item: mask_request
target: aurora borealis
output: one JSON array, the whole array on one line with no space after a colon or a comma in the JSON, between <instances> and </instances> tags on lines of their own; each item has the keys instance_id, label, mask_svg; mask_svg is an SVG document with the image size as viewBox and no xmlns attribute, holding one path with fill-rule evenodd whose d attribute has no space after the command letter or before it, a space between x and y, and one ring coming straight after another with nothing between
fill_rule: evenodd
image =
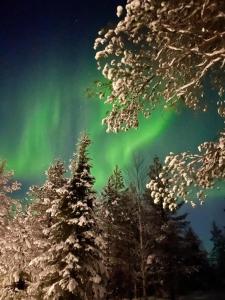
<instances>
[{"instance_id":1,"label":"aurora borealis","mask_svg":"<svg viewBox=\"0 0 225 300\"><path fill-rule=\"evenodd\" d=\"M80 82L78 89L70 79L70 84L60 82L59 78L56 74L49 72L47 76L37 75L35 79L33 78L34 85L32 85L32 80L27 78L25 82L26 86L20 86L19 91L15 91L17 95L13 95L12 98L18 98L17 107L13 114L15 118L19 118L18 122L19 128L15 131L15 123L8 123L8 132L12 134L11 141L5 145L1 146L1 155L7 158L9 167L16 171L16 175L20 180L25 181L29 178L34 181L39 181L44 171L55 158L60 158L68 162L69 158L74 150L76 141L81 131L86 130L90 135L93 141L90 154L93 158L94 174L97 179L97 184L96 188L102 187L106 182L107 175L108 177L117 163L123 168L127 168L132 160L132 155L151 142L161 134L173 117L174 113L170 111L162 114L160 110L156 111L150 120L142 120L140 128L126 133L122 133L115 135L105 133L105 128L101 126L101 120L105 112L105 106L94 99L87 99L85 89L92 81ZM6 110L11 111L7 107L10 103L6 100ZM18 111L21 106L26 109ZM147 130L151 123L151 130ZM75 80L78 82L79 78Z\"/></svg>"},{"instance_id":2,"label":"aurora borealis","mask_svg":"<svg viewBox=\"0 0 225 300\"><path fill-rule=\"evenodd\" d=\"M115 9L117 5L125 2L116 0L94 1L88 0L81 2L67 0L62 2L26 0L20 1L15 0L2 2L0 12L0 39L1 43L0 52L0 157L6 159L10 168L15 170L15 175L24 185L23 192L31 184L35 184L43 181L43 173L54 160L60 158L68 164L74 150L75 144L81 131L85 130L89 133L92 140L90 151L93 167L93 172L96 178L96 189L103 187L116 164L124 170L128 169L132 164L133 154L140 152L148 165L156 154L163 159L167 153L188 150L194 151L199 143L216 138L223 124L212 107L206 114L184 110L163 112L160 108L147 120L141 119L140 128L126 133L112 134L105 133L105 129L101 124L101 120L104 116L107 107L98 100L87 97L86 89L100 76L96 69L92 45L99 29L109 22L115 20ZM223 189L212 194L205 208L196 209L193 215L193 221L200 209L206 214L209 219L207 227L217 214L218 220L222 220L223 212L218 214L217 208L222 210ZM201 227L206 220L198 227L203 235L205 229ZM209 102L214 95L208 94ZM214 209L216 214L210 214Z\"/></svg>"}]
</instances>

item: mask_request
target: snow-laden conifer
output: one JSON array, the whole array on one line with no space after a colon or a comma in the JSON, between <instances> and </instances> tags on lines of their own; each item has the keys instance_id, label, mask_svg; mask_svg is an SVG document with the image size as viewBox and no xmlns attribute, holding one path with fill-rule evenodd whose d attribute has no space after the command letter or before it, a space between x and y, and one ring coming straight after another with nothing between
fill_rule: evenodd
<instances>
[{"instance_id":1,"label":"snow-laden conifer","mask_svg":"<svg viewBox=\"0 0 225 300\"><path fill-rule=\"evenodd\" d=\"M40 274L40 278L37 284L40 299L78 299L82 300L91 299L101 299L104 295L104 267L102 263L102 255L101 248L103 244L94 213L95 198L95 194L93 190L94 179L90 172L91 168L87 152L90 141L86 134L80 140L77 151L71 162L71 177L64 182L63 185L54 190L54 195L49 195L48 199L51 197L50 205L46 212L51 219L49 228L44 231L49 242L49 249L34 261L43 270Z\"/></svg>"},{"instance_id":2,"label":"snow-laden conifer","mask_svg":"<svg viewBox=\"0 0 225 300\"><path fill-rule=\"evenodd\" d=\"M135 266L137 261L135 256L137 255L135 246L136 240L135 236L136 228L135 207L132 196L125 186L121 170L116 166L105 187L102 193L101 220L103 219L106 244L105 253L106 260L105 261L109 275L109 280L107 286L107 294L110 299L114 299L117 297L130 298L133 293L136 278Z\"/></svg>"}]
</instances>

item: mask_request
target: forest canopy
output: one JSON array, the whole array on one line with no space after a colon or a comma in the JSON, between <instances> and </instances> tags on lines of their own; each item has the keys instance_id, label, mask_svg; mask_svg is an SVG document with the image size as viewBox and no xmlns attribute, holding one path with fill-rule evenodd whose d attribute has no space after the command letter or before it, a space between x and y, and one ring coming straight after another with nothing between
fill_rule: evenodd
<instances>
[{"instance_id":1,"label":"forest canopy","mask_svg":"<svg viewBox=\"0 0 225 300\"><path fill-rule=\"evenodd\" d=\"M92 175L88 149L90 142L88 136L83 136L71 161L69 174L62 162L56 161L47 169L45 182L41 185L31 186L29 194L31 202L25 210L18 201L13 214L12 209L16 202L8 194L19 187L16 183L10 184L11 174L7 173L2 165L0 176L1 215L0 220L0 299L5 300L41 299L52 300L98 300L126 298L135 299L140 296L145 300L149 296L169 297L174 300L177 295L189 293L198 290L208 292L208 285L212 288L223 288L224 270L225 236L222 230L213 222L211 235L213 247L209 258L200 240L191 227L186 214L182 211L183 201L173 208L165 206L162 197L155 203L151 190L147 189L142 190L138 182L142 164L133 164L136 176L130 184L126 184L121 170L116 166L100 194L95 193L93 186L95 179ZM157 156L150 166L147 175L149 179L155 179L162 192L166 193L168 180L162 182L159 175L163 167Z\"/></svg>"}]
</instances>

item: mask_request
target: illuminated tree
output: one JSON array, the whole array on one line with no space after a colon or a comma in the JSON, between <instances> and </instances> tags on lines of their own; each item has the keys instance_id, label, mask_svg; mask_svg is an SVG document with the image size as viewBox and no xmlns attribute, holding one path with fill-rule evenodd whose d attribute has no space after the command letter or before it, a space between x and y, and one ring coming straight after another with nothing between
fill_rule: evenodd
<instances>
[{"instance_id":1,"label":"illuminated tree","mask_svg":"<svg viewBox=\"0 0 225 300\"><path fill-rule=\"evenodd\" d=\"M28 277L28 261L30 257L30 245L27 239L25 232L24 220L22 216L20 203L9 196L9 194L19 189L21 185L17 182L12 180L13 172L7 172L5 162L0 162L0 239L0 299L22 299L25 295L17 292L26 290Z\"/></svg>"},{"instance_id":2,"label":"illuminated tree","mask_svg":"<svg viewBox=\"0 0 225 300\"><path fill-rule=\"evenodd\" d=\"M95 40L96 58L98 66L106 80L110 91L109 95L104 95L104 89L100 94L101 98L112 104L112 110L104 120L109 130L115 131L138 126L138 114L142 113L147 116L158 104L163 102L167 106L173 105L179 100L183 101L187 106L195 109L201 107L206 110L206 103L204 103L204 80L207 75L211 85L218 93L221 99L219 103L219 113L224 116L225 108L223 104L224 96L225 44L224 39L225 9L223 0L201 0L197 1L187 0L176 1L172 0L165 1L161 0L128 0L125 8L118 6L116 15L121 18L115 27L103 29L99 33L99 37Z\"/></svg>"},{"instance_id":3,"label":"illuminated tree","mask_svg":"<svg viewBox=\"0 0 225 300\"><path fill-rule=\"evenodd\" d=\"M49 227L51 223L50 214L45 212L50 207L51 201L56 195L56 189L61 187L66 181L63 177L65 171L62 163L56 161L55 165L51 166L47 172L47 182L41 187L33 186L30 193L33 201L30 205L27 210L23 210L18 201L12 200L1 192L1 204L5 206L1 208L4 215L4 222L1 227L1 234L0 243L1 247L0 264L1 284L0 299L26 299L37 294L35 282L39 279L39 274L42 270L32 264L33 260L48 249L50 243L46 238L44 233ZM10 173L3 174L3 169L1 169L1 177L4 187L2 186L1 191L10 192L17 188L18 184L13 183L9 186Z\"/></svg>"},{"instance_id":4,"label":"illuminated tree","mask_svg":"<svg viewBox=\"0 0 225 300\"><path fill-rule=\"evenodd\" d=\"M201 204L204 202L208 190L216 187L218 180L225 178L225 134L222 132L217 142L205 142L198 147L199 154L194 154L187 152L176 154L171 153L170 155L166 157L162 171L159 175L162 181L168 181L165 200L165 205L171 205L171 207L176 206L176 201L182 198L185 202L189 202L194 206L197 204L192 200L198 198ZM161 194L154 179L153 178L147 186L156 192L156 195Z\"/></svg>"},{"instance_id":5,"label":"illuminated tree","mask_svg":"<svg viewBox=\"0 0 225 300\"><path fill-rule=\"evenodd\" d=\"M33 236L27 221L27 215L20 210L17 211L15 216L11 216L11 219L4 231L4 235L1 238L1 253L0 257L1 271L0 270L2 280L0 287L0 299L23 299L28 297L28 288L32 280L32 269L29 264L32 259L34 258L37 253L37 248L35 244L35 240Z\"/></svg>"},{"instance_id":6,"label":"illuminated tree","mask_svg":"<svg viewBox=\"0 0 225 300\"><path fill-rule=\"evenodd\" d=\"M65 172L66 171L63 163L57 160L53 165L52 164L46 172L47 178L43 186L33 186L30 188L29 195L31 199L31 203L28 208L27 212L26 225L28 231L31 232L31 236L33 241L33 248L32 246L33 253L32 258L30 262L30 266L32 277L32 283L29 287L29 296L35 296L43 294L39 289L38 283L39 281L39 275L44 269L36 262L41 254L48 250L51 245L48 239L48 231L52 224L52 218L50 212L47 210L51 208L52 203L54 199L58 197L58 190L63 187L66 183Z\"/></svg>"},{"instance_id":7,"label":"illuminated tree","mask_svg":"<svg viewBox=\"0 0 225 300\"><path fill-rule=\"evenodd\" d=\"M145 0L128 0L125 8L118 6L116 15L121 18L114 27L101 30L95 44L97 65L105 78L105 82L98 83L102 88L99 93L100 98L104 99L106 103L111 104L112 109L103 121L107 126L108 131L126 130L138 126L138 118L141 113L148 117L155 107L163 105L165 107L173 106L179 101L194 109L202 108L204 112L207 108L204 95L205 91L204 84L218 93L218 115L225 117L225 107L224 103L225 97L224 83L225 75L225 33L224 29L225 19L225 8L223 0L201 0L197 1L187 0L176 1L172 0L165 1ZM167 186L167 195L164 199L165 203L174 207L177 200L191 201L197 197L202 202L205 198L207 189L214 187L218 179L224 179L225 175L224 167L225 135L223 130L217 142L206 142L199 146L199 153L195 154L185 152L177 155L172 154L167 157L164 169L161 174L161 178L169 178L170 182ZM152 189L155 182L151 181L149 185Z\"/></svg>"},{"instance_id":8,"label":"illuminated tree","mask_svg":"<svg viewBox=\"0 0 225 300\"><path fill-rule=\"evenodd\" d=\"M104 270L102 252L103 241L100 234L94 212L95 200L95 194L93 190L94 179L91 175L90 170L91 168L87 154L87 148L91 142L85 134L79 144L78 151L71 163L71 169L72 177L68 179L61 187L53 190L54 194L49 194L47 201L51 200L47 213L51 217L49 228L44 231L49 242L49 248L34 261L42 270L40 274L40 278L37 283L37 288L41 295L42 299L80 299L84 300L97 299L101 299L104 295Z\"/></svg>"},{"instance_id":9,"label":"illuminated tree","mask_svg":"<svg viewBox=\"0 0 225 300\"><path fill-rule=\"evenodd\" d=\"M0 236L2 236L5 230L5 229L9 222L11 217L11 213L12 213L11 209L13 205L17 206L17 202L10 197L9 198L9 194L19 189L20 188L20 184L16 181L12 181L13 172L10 172L6 170L6 163L2 161L0 161L0 212L1 210L0 217Z\"/></svg>"},{"instance_id":10,"label":"illuminated tree","mask_svg":"<svg viewBox=\"0 0 225 300\"><path fill-rule=\"evenodd\" d=\"M112 298L121 297L130 297L134 291L134 288L136 280L135 265L138 262L136 258L137 254L136 248L137 242L135 239L136 219L135 212L135 206L132 197L127 188L125 188L124 181L121 170L117 166L110 177L109 176L108 182L102 193L102 202L100 212L100 217L103 222L103 229L104 227L106 245L105 250L105 256L106 260L105 263L108 270L109 276L107 287L107 295Z\"/></svg>"}]
</instances>

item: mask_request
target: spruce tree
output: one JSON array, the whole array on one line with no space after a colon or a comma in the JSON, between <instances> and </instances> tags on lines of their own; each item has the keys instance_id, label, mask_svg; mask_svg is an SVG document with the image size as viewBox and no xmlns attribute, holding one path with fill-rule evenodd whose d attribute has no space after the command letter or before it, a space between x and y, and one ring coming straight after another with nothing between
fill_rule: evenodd
<instances>
[{"instance_id":1,"label":"spruce tree","mask_svg":"<svg viewBox=\"0 0 225 300\"><path fill-rule=\"evenodd\" d=\"M135 217L134 219L135 211L134 212L135 207L130 194L127 188L125 188L124 182L121 170L120 170L117 165L111 176L109 177L108 182L102 193L101 219L103 219L106 238L106 264L109 275L109 280L107 286L107 297L111 299L116 299L116 297L131 297L135 280L135 255L136 257L135 248Z\"/></svg>"},{"instance_id":2,"label":"spruce tree","mask_svg":"<svg viewBox=\"0 0 225 300\"><path fill-rule=\"evenodd\" d=\"M59 189L64 187L67 181L65 177L65 173L66 171L63 162L58 160L53 163L45 173L46 175L46 179L45 183L41 186L32 186L29 190L30 204L28 208L29 218L30 216L30 221L38 227L36 231L34 227L33 233L37 232L37 240L40 233L40 228L41 226L41 231L46 230L50 227L51 223L51 215L48 210L51 206L53 201L57 198ZM43 240L40 242L43 243Z\"/></svg>"},{"instance_id":3,"label":"spruce tree","mask_svg":"<svg viewBox=\"0 0 225 300\"><path fill-rule=\"evenodd\" d=\"M105 274L102 262L102 253L101 249L103 242L101 238L94 212L95 198L95 194L93 190L94 179L90 172L91 168L87 152L90 141L87 135L83 135L79 143L77 152L74 156L71 162L71 178L67 179L64 185L54 191L53 199L51 199L50 207L47 211L51 218L51 224L46 234L49 241L49 249L37 259L37 263L41 266L42 270L38 284L38 290L41 291L41 299L62 300L82 300L101 299L104 295L104 278Z\"/></svg>"}]
</instances>

